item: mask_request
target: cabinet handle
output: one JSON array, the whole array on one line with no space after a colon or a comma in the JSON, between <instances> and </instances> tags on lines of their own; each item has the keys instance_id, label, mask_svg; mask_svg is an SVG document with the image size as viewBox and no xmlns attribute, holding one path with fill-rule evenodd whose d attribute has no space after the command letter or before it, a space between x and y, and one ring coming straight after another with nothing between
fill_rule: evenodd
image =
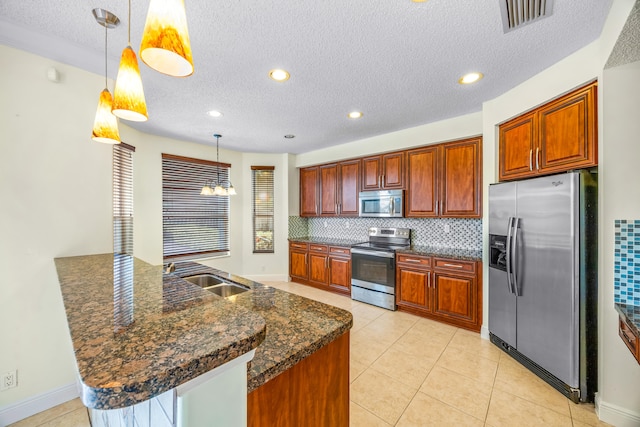
<instances>
[{"instance_id":1,"label":"cabinet handle","mask_svg":"<svg viewBox=\"0 0 640 427\"><path fill-rule=\"evenodd\" d=\"M440 202L440 215L444 215L444 203L442 199Z\"/></svg>"},{"instance_id":2,"label":"cabinet handle","mask_svg":"<svg viewBox=\"0 0 640 427\"><path fill-rule=\"evenodd\" d=\"M381 189L382 185L382 175L379 175L378 180L378 187L380 187Z\"/></svg>"},{"instance_id":3,"label":"cabinet handle","mask_svg":"<svg viewBox=\"0 0 640 427\"><path fill-rule=\"evenodd\" d=\"M533 151L534 150L530 149L529 162L529 166L531 172L533 170L532 167L532 165Z\"/></svg>"},{"instance_id":4,"label":"cabinet handle","mask_svg":"<svg viewBox=\"0 0 640 427\"><path fill-rule=\"evenodd\" d=\"M305 266L308 265L308 259L307 261L308 255L308 253L305 253Z\"/></svg>"},{"instance_id":5,"label":"cabinet handle","mask_svg":"<svg viewBox=\"0 0 640 427\"><path fill-rule=\"evenodd\" d=\"M539 167L539 148L536 148L536 168L537 170L541 169Z\"/></svg>"},{"instance_id":6,"label":"cabinet handle","mask_svg":"<svg viewBox=\"0 0 640 427\"><path fill-rule=\"evenodd\" d=\"M404 260L406 262L419 263L422 261L418 259L412 259L408 258Z\"/></svg>"},{"instance_id":7,"label":"cabinet handle","mask_svg":"<svg viewBox=\"0 0 640 427\"><path fill-rule=\"evenodd\" d=\"M435 202L435 215L438 216L440 215L439 210L439 202L437 199Z\"/></svg>"},{"instance_id":8,"label":"cabinet handle","mask_svg":"<svg viewBox=\"0 0 640 427\"><path fill-rule=\"evenodd\" d=\"M428 278L427 284L428 286L426 287L431 288L431 276L429 273Z\"/></svg>"},{"instance_id":9,"label":"cabinet handle","mask_svg":"<svg viewBox=\"0 0 640 427\"><path fill-rule=\"evenodd\" d=\"M317 202L314 207L315 211L315 214L318 214L318 211Z\"/></svg>"},{"instance_id":10,"label":"cabinet handle","mask_svg":"<svg viewBox=\"0 0 640 427\"><path fill-rule=\"evenodd\" d=\"M463 268L463 266L461 265L459 265L446 263L444 264L443 265L443 266L448 267L459 268Z\"/></svg>"}]
</instances>

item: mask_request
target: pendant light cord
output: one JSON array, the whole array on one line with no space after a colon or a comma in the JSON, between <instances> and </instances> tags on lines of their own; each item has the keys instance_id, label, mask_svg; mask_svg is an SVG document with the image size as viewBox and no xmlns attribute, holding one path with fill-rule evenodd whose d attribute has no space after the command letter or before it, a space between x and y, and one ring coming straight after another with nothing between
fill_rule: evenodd
<instances>
[{"instance_id":1,"label":"pendant light cord","mask_svg":"<svg viewBox=\"0 0 640 427\"><path fill-rule=\"evenodd\" d=\"M107 84L108 84L107 75L107 33L108 29L107 25L104 25L105 29L105 88L108 89Z\"/></svg>"},{"instance_id":2,"label":"pendant light cord","mask_svg":"<svg viewBox=\"0 0 640 427\"><path fill-rule=\"evenodd\" d=\"M131 14L131 0L129 0L128 3L128 45L130 46L131 44L130 40Z\"/></svg>"}]
</instances>

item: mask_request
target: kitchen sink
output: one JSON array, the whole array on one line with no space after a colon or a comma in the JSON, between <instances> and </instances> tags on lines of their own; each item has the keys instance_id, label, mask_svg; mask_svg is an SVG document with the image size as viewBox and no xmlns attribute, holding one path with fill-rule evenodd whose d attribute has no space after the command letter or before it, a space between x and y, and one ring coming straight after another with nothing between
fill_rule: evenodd
<instances>
[{"instance_id":1,"label":"kitchen sink","mask_svg":"<svg viewBox=\"0 0 640 427\"><path fill-rule=\"evenodd\" d=\"M190 276L182 278L188 281L222 297L228 297L242 293L250 290L250 288L237 284L225 282L215 276L208 274L200 274L198 275Z\"/></svg>"},{"instance_id":2,"label":"kitchen sink","mask_svg":"<svg viewBox=\"0 0 640 427\"><path fill-rule=\"evenodd\" d=\"M203 288L212 287L210 286L226 283L214 276L209 274L201 274L185 277L183 278L190 282Z\"/></svg>"}]
</instances>

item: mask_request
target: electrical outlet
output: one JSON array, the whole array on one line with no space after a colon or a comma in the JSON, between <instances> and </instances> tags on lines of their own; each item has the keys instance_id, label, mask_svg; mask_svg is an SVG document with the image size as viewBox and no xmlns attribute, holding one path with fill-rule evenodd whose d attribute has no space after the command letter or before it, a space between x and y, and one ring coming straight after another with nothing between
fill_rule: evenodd
<instances>
[{"instance_id":1,"label":"electrical outlet","mask_svg":"<svg viewBox=\"0 0 640 427\"><path fill-rule=\"evenodd\" d=\"M444 233L449 233L450 231L450 225L448 224L444 224Z\"/></svg>"},{"instance_id":2,"label":"electrical outlet","mask_svg":"<svg viewBox=\"0 0 640 427\"><path fill-rule=\"evenodd\" d=\"M346 221L345 225L345 229L346 227L347 229L351 226L350 225L349 221Z\"/></svg>"},{"instance_id":3,"label":"electrical outlet","mask_svg":"<svg viewBox=\"0 0 640 427\"><path fill-rule=\"evenodd\" d=\"M12 388L17 387L17 370L7 372L3 373L1 377L0 378L0 391Z\"/></svg>"}]
</instances>

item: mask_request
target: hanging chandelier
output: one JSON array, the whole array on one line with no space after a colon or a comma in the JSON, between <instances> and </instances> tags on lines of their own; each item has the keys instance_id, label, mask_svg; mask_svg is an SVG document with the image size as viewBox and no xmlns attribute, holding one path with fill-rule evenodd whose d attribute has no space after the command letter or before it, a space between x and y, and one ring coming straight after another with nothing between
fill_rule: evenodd
<instances>
[{"instance_id":1,"label":"hanging chandelier","mask_svg":"<svg viewBox=\"0 0 640 427\"><path fill-rule=\"evenodd\" d=\"M217 170L217 176L216 180L206 180L205 184L201 190L201 195L210 196L225 196L236 195L237 193L231 182L227 180L220 181L220 177L219 170L220 172L219 159L219 138L223 136L219 134L212 135L216 138L216 145L217 153L216 162L218 163ZM229 184L227 189L221 185L225 183Z\"/></svg>"},{"instance_id":2,"label":"hanging chandelier","mask_svg":"<svg viewBox=\"0 0 640 427\"><path fill-rule=\"evenodd\" d=\"M107 33L108 29L117 27L120 21L118 17L107 10L95 8L92 12L98 24L105 28L105 87L100 94L98 107L95 116L92 134L92 139L97 142L112 144L120 144L120 140L117 117L112 114L113 99L111 94L108 89L107 70Z\"/></svg>"}]
</instances>

